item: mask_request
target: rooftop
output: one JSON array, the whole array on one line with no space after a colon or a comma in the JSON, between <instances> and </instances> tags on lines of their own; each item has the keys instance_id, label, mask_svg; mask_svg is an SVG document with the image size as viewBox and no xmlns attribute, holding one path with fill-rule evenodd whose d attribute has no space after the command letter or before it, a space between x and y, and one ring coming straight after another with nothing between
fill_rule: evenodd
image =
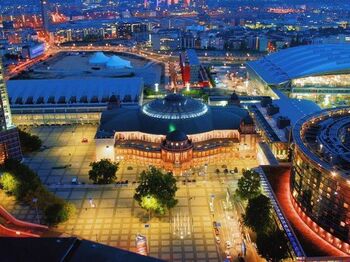
<instances>
[{"instance_id":1,"label":"rooftop","mask_svg":"<svg viewBox=\"0 0 350 262\"><path fill-rule=\"evenodd\" d=\"M43 104L67 104L106 103L114 96L124 102L137 102L142 94L143 86L143 82L142 78L132 77L134 78L117 78L63 79L24 80L10 80L7 82L7 86L10 102L12 106Z\"/></svg>"},{"instance_id":2,"label":"rooftop","mask_svg":"<svg viewBox=\"0 0 350 262\"><path fill-rule=\"evenodd\" d=\"M142 112L147 115L154 118L167 119L181 119L194 118L205 114L208 110L208 106L200 101L178 94L169 94L163 99L158 99L154 100L149 103L144 105L142 109Z\"/></svg>"},{"instance_id":3,"label":"rooftop","mask_svg":"<svg viewBox=\"0 0 350 262\"><path fill-rule=\"evenodd\" d=\"M190 65L200 65L200 62L197 55L196 51L192 49L188 49L187 51L186 49L186 54L188 61Z\"/></svg>"},{"instance_id":4,"label":"rooftop","mask_svg":"<svg viewBox=\"0 0 350 262\"><path fill-rule=\"evenodd\" d=\"M65 261L69 262L82 261L104 261L127 262L152 262L161 261L163 260L141 255L117 248L86 240L81 240L73 237L67 238L8 238L2 237L0 240L1 261L5 262L16 261L36 262L39 261Z\"/></svg>"},{"instance_id":5,"label":"rooftop","mask_svg":"<svg viewBox=\"0 0 350 262\"><path fill-rule=\"evenodd\" d=\"M350 107L344 107L340 108L334 108L321 111L303 118L297 122L293 129L293 138L298 147L303 151L305 155L321 166L325 169L338 173L346 178L348 178L350 174L350 138L349 132L350 124Z\"/></svg>"},{"instance_id":6,"label":"rooftop","mask_svg":"<svg viewBox=\"0 0 350 262\"><path fill-rule=\"evenodd\" d=\"M108 137L113 137L115 132L137 131L150 134L165 135L174 130L180 130L188 135L208 132L215 130L238 130L242 121L247 121L247 124L251 120L248 111L237 106L217 107L207 105L197 100L179 95L169 95L163 99L158 99L146 104L142 107L136 108L125 108L123 107L103 112L101 119L100 127L97 133L97 138Z\"/></svg>"},{"instance_id":7,"label":"rooftop","mask_svg":"<svg viewBox=\"0 0 350 262\"><path fill-rule=\"evenodd\" d=\"M132 53L118 52L104 52L104 54L96 52L74 52L62 51L42 62L36 64L12 78L11 80L58 79L81 79L104 78L119 78L123 79L127 78L138 77L143 78L144 83L152 86L156 83L162 83L161 79L162 75L162 69L163 65L140 55ZM97 62L102 62L100 63L89 63L90 58L95 58ZM112 56L117 56L120 58L117 62L115 57L111 60ZM107 56L108 60L102 58ZM110 62L109 66L106 65Z\"/></svg>"},{"instance_id":8,"label":"rooftop","mask_svg":"<svg viewBox=\"0 0 350 262\"><path fill-rule=\"evenodd\" d=\"M246 63L249 67L256 73L269 85L278 85L297 78L327 74L350 73L350 44L325 44L321 45L309 45L290 48L268 55L259 60Z\"/></svg>"},{"instance_id":9,"label":"rooftop","mask_svg":"<svg viewBox=\"0 0 350 262\"><path fill-rule=\"evenodd\" d=\"M166 140L174 142L179 142L187 140L188 138L186 134L179 130L175 130L167 134L166 139Z\"/></svg>"}]
</instances>

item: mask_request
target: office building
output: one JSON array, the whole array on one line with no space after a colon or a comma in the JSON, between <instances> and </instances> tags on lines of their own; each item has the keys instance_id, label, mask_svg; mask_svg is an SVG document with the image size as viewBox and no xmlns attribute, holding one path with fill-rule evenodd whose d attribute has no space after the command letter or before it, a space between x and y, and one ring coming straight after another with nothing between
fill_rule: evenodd
<instances>
[{"instance_id":1,"label":"office building","mask_svg":"<svg viewBox=\"0 0 350 262\"><path fill-rule=\"evenodd\" d=\"M350 44L328 44L326 45L313 45L290 48L268 55L257 61L247 62L247 68L249 79L249 85L254 89L263 94L276 97L274 90L280 89L292 98L305 99L315 101L323 107L346 104L350 103Z\"/></svg>"},{"instance_id":2,"label":"office building","mask_svg":"<svg viewBox=\"0 0 350 262\"><path fill-rule=\"evenodd\" d=\"M2 65L2 60L0 56L0 163L2 163L8 158L20 160L22 159L22 155L20 145L18 132L17 128L13 125L12 120L10 105L7 93L7 88L5 83L4 74L4 69Z\"/></svg>"},{"instance_id":3,"label":"office building","mask_svg":"<svg viewBox=\"0 0 350 262\"><path fill-rule=\"evenodd\" d=\"M350 223L350 215L349 211L350 197L350 107L340 107L326 110L309 115L303 118L297 122L293 129L293 138L294 142L293 157L293 163L291 179L291 192L292 203L303 221L315 232L322 238L337 248L350 255L350 239L349 235Z\"/></svg>"}]
</instances>

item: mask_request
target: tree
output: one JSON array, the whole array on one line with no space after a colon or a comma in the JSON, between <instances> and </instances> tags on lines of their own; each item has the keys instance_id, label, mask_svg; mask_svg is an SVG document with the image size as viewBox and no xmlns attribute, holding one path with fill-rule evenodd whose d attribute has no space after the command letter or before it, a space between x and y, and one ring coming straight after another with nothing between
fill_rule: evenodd
<instances>
[{"instance_id":1,"label":"tree","mask_svg":"<svg viewBox=\"0 0 350 262\"><path fill-rule=\"evenodd\" d=\"M277 229L272 231L267 234L266 233L258 234L257 236L256 245L257 243L258 252L265 258L269 261L280 261L288 257L288 240L283 231L279 229Z\"/></svg>"},{"instance_id":2,"label":"tree","mask_svg":"<svg viewBox=\"0 0 350 262\"><path fill-rule=\"evenodd\" d=\"M75 212L75 210L76 210L74 205L70 203L66 203L63 201L57 201L57 202L50 205L45 209L45 214L46 222L50 225L56 225L63 222L67 221Z\"/></svg>"},{"instance_id":3,"label":"tree","mask_svg":"<svg viewBox=\"0 0 350 262\"><path fill-rule=\"evenodd\" d=\"M252 170L245 170L243 171L243 175L238 181L238 187L236 190L236 194L242 199L247 200L253 198L257 196L261 193L260 182L260 177L258 173Z\"/></svg>"},{"instance_id":4,"label":"tree","mask_svg":"<svg viewBox=\"0 0 350 262\"><path fill-rule=\"evenodd\" d=\"M244 224L259 234L262 233L266 233L273 229L275 225L272 217L272 213L271 209L272 209L271 203L269 198L261 194L256 197L248 200L248 204L246 208L246 211L244 215L242 215Z\"/></svg>"},{"instance_id":5,"label":"tree","mask_svg":"<svg viewBox=\"0 0 350 262\"><path fill-rule=\"evenodd\" d=\"M89 172L89 179L93 181L95 185L96 184L109 184L114 182L117 178L116 173L119 167L119 163L113 162L108 159L100 159L102 160L90 163L91 169Z\"/></svg>"},{"instance_id":6,"label":"tree","mask_svg":"<svg viewBox=\"0 0 350 262\"><path fill-rule=\"evenodd\" d=\"M156 197L152 196L142 196L141 199L140 206L144 209L145 209L149 211L153 211L158 214L164 214L165 212L165 211L164 207Z\"/></svg>"},{"instance_id":7,"label":"tree","mask_svg":"<svg viewBox=\"0 0 350 262\"><path fill-rule=\"evenodd\" d=\"M39 150L42 145L42 142L39 137L35 135L31 135L31 134L22 130L18 129L18 131L21 147L24 152L33 152Z\"/></svg>"},{"instance_id":8,"label":"tree","mask_svg":"<svg viewBox=\"0 0 350 262\"><path fill-rule=\"evenodd\" d=\"M11 173L18 182L16 191L12 192L15 196L17 200L22 201L31 200L31 196L35 193L40 185L41 187L41 181L37 174L27 166L23 164L16 160L8 159L3 166L4 170Z\"/></svg>"},{"instance_id":9,"label":"tree","mask_svg":"<svg viewBox=\"0 0 350 262\"><path fill-rule=\"evenodd\" d=\"M0 182L4 189L7 190L13 194L17 200L29 205L33 205L33 199L37 199L35 206L44 214L46 222L53 225L68 220L71 215L75 212L75 208L73 205L66 202L49 191L43 185L37 174L27 166L14 159L7 159L1 167L1 169L5 171L4 175L0 178Z\"/></svg>"},{"instance_id":10,"label":"tree","mask_svg":"<svg viewBox=\"0 0 350 262\"><path fill-rule=\"evenodd\" d=\"M144 171L140 174L140 182L139 186L135 190L134 198L139 204L143 208L154 212L158 214L164 214L167 209L171 209L177 204L178 200L175 199L175 195L177 190L176 181L172 173L164 173L159 169L155 167L151 166L148 170Z\"/></svg>"},{"instance_id":11,"label":"tree","mask_svg":"<svg viewBox=\"0 0 350 262\"><path fill-rule=\"evenodd\" d=\"M15 194L18 188L18 182L15 176L10 173L6 172L4 172L0 177L0 184L5 192L8 194Z\"/></svg>"}]
</instances>

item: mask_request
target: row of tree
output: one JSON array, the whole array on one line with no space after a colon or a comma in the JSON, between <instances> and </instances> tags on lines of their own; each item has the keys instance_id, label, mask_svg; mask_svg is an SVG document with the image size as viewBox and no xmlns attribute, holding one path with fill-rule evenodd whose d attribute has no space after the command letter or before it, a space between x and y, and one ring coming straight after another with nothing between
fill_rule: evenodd
<instances>
[{"instance_id":1,"label":"row of tree","mask_svg":"<svg viewBox=\"0 0 350 262\"><path fill-rule=\"evenodd\" d=\"M29 205L32 206L36 205L43 215L45 222L50 225L55 225L59 223L67 221L75 212L75 206L63 200L47 190L43 185L37 174L25 165L15 160L7 160L1 167L0 185L7 194L12 195L16 198L16 200Z\"/></svg>"},{"instance_id":2,"label":"row of tree","mask_svg":"<svg viewBox=\"0 0 350 262\"><path fill-rule=\"evenodd\" d=\"M270 199L261 193L260 178L258 173L252 170L245 170L242 177L238 180L238 186L236 193L242 200L247 202L245 213L242 215L243 223L257 234L256 245L257 243L258 252L269 261L279 261L288 257L288 241L283 230L279 229L274 219L273 208Z\"/></svg>"},{"instance_id":3,"label":"row of tree","mask_svg":"<svg viewBox=\"0 0 350 262\"><path fill-rule=\"evenodd\" d=\"M148 170L144 170L140 175L138 188L136 188L134 198L142 208L159 215L163 215L168 210L176 206L178 201L174 198L177 190L176 180L171 172L164 173L159 169L152 166ZM116 182L117 178L116 173L119 167L119 163L113 162L107 159L102 159L98 161L90 163L91 169L89 172L89 179L91 180L96 184L110 184Z\"/></svg>"},{"instance_id":4,"label":"row of tree","mask_svg":"<svg viewBox=\"0 0 350 262\"><path fill-rule=\"evenodd\" d=\"M34 135L31 134L23 130L19 129L18 128L19 137L22 151L25 153L29 152L33 152L39 150L41 147L42 146L42 142L38 136Z\"/></svg>"}]
</instances>

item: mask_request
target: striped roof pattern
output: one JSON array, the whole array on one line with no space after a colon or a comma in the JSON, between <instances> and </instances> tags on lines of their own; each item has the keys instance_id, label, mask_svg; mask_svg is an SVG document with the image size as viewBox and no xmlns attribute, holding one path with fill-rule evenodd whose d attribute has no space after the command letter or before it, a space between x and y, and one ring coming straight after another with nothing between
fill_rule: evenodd
<instances>
[{"instance_id":1,"label":"striped roof pattern","mask_svg":"<svg viewBox=\"0 0 350 262\"><path fill-rule=\"evenodd\" d=\"M63 103L69 103L72 97L78 102L84 100L88 102L92 101L99 102L108 99L113 95L122 100L126 97L130 97L133 99L141 95L143 88L143 78L132 77L134 78L95 78L73 79L54 79L32 80L11 80L7 82L7 85L9 97L12 104L16 104L16 101L21 101L25 104L29 100L33 101L34 104L39 103ZM40 100L43 102L38 102Z\"/></svg>"},{"instance_id":2,"label":"striped roof pattern","mask_svg":"<svg viewBox=\"0 0 350 262\"><path fill-rule=\"evenodd\" d=\"M293 79L311 76L336 73L350 73L350 44L324 44L322 45L309 45L290 48L268 55L259 60L250 62L247 63L248 67L261 77L268 85L278 85L289 81Z\"/></svg>"}]
</instances>

